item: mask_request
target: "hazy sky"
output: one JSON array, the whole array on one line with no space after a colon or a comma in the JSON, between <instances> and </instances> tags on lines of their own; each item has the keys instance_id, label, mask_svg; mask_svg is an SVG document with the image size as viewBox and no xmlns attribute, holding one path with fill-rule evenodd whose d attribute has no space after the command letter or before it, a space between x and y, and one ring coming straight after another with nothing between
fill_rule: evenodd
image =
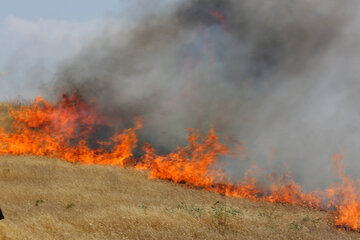
<instances>
[{"instance_id":1,"label":"hazy sky","mask_svg":"<svg viewBox=\"0 0 360 240\"><path fill-rule=\"evenodd\" d=\"M104 27L112 26L111 22L116 22L116 26L126 29L130 26L130 22L134 20L144 12L158 12L164 9L168 12L168 6L176 3L179 0L158 0L155 5L153 1L131 0L64 0L60 1L42 0L0 0L1 5L0 10L0 100L8 100L18 97L31 99L40 94L37 86L49 81L53 78L59 63L66 61L77 54L80 50L101 33Z\"/></svg>"},{"instance_id":2,"label":"hazy sky","mask_svg":"<svg viewBox=\"0 0 360 240\"><path fill-rule=\"evenodd\" d=\"M121 10L126 8L126 4L130 1L120 0L64 0L60 1L38 0L15 0L9 1L1 1L0 14L0 100L9 99L19 96L30 98L37 94L35 85L48 80L53 76L56 66L59 62L76 54L91 38L102 25L103 21L113 16L121 17Z\"/></svg>"},{"instance_id":3,"label":"hazy sky","mask_svg":"<svg viewBox=\"0 0 360 240\"><path fill-rule=\"evenodd\" d=\"M51 19L74 20L91 20L97 18L101 18L119 8L125 1L117 0L68 0L57 1L41 0L4 0L1 1L0 18L2 21L9 15L13 15L21 18L25 18L31 20L35 20L40 18Z\"/></svg>"}]
</instances>

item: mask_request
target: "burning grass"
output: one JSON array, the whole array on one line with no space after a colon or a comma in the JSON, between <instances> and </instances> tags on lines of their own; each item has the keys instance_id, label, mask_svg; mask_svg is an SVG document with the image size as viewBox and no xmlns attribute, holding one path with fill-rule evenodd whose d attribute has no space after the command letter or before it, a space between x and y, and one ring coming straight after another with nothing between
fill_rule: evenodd
<instances>
[{"instance_id":1,"label":"burning grass","mask_svg":"<svg viewBox=\"0 0 360 240\"><path fill-rule=\"evenodd\" d=\"M59 103L53 105L40 97L36 99L32 105L11 109L11 115L14 120L9 134L0 129L0 140L3 145L0 149L0 154L29 154L41 156L57 157L70 162L77 162L91 164L99 164L123 166L123 161L132 156L132 149L136 146L137 140L135 133L141 126L140 120L136 123L133 129L127 129L112 136L111 142L103 142L93 139L94 127L99 125L106 126L105 120L95 113L95 107L94 103L86 104L77 96L75 95L71 97L64 96ZM87 139L94 142L101 147L94 149L90 148ZM103 150L110 144L113 146L107 151Z\"/></svg>"},{"instance_id":2,"label":"burning grass","mask_svg":"<svg viewBox=\"0 0 360 240\"><path fill-rule=\"evenodd\" d=\"M145 154L139 158L133 157L133 151L137 146L137 132L141 127L141 120L135 120L134 127L126 129L116 129L112 137L100 141L95 134L97 126L112 127L109 120L101 117L95 102L86 103L77 95L72 96L64 96L58 103L51 103L39 97L32 105L10 108L10 113L13 119L10 131L2 130L0 134L0 154L31 155L53 157L65 160L72 163L81 163L103 165L111 165L121 167L132 166L138 169L148 170L151 178L169 180L176 183L184 183L189 187L199 187L204 190L221 194L227 196L287 204L332 211L335 215L334 224L338 226L358 230L360 217L359 183L346 176L342 166L343 155L335 155L333 161L338 173L341 182L333 185L323 191L304 193L299 185L292 180L291 175L286 174L279 178L268 178L268 186L262 186L257 179L250 174L238 182L232 182L227 176L218 160L220 156L236 154L220 141L212 128L206 136L202 137L195 130L190 130L188 140L189 144L166 155L158 155L149 143L144 146ZM304 226L294 222L292 229L301 230ZM222 207L225 215L232 211ZM71 202L68 209L72 208L78 204ZM146 204L143 209L147 209Z\"/></svg>"}]
</instances>

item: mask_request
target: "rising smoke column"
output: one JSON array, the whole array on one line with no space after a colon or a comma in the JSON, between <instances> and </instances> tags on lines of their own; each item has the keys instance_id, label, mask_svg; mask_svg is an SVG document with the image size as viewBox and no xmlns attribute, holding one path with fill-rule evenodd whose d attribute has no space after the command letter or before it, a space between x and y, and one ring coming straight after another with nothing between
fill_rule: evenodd
<instances>
[{"instance_id":1,"label":"rising smoke column","mask_svg":"<svg viewBox=\"0 0 360 240\"><path fill-rule=\"evenodd\" d=\"M356 39L349 43L349 33L359 28L353 14L357 7L356 1L311 1L293 2L276 0L264 1L245 0L241 1L182 1L158 11L145 9L125 30L114 21L88 46L83 49L77 57L63 63L56 76L52 96L77 93L85 99L97 99L103 115L117 123L117 119L121 118L123 127L129 127L135 117L140 116L144 119L144 125L140 133L140 141L149 142L161 152L165 153L186 141L187 128L199 129L204 132L214 125L222 137L228 136L245 142L249 155L248 162L231 163L231 173L235 176L241 175L255 160L261 167L283 166L283 162L293 169L298 181L311 188L327 184L331 177L327 167L332 154L345 148L349 150L348 161L355 170L360 168L352 159L359 155L358 140L360 133L353 131L360 116L356 108L357 97L353 95L359 84L350 76L358 71L355 65L348 63L347 56L355 54L347 49L358 46Z\"/></svg>"}]
</instances>

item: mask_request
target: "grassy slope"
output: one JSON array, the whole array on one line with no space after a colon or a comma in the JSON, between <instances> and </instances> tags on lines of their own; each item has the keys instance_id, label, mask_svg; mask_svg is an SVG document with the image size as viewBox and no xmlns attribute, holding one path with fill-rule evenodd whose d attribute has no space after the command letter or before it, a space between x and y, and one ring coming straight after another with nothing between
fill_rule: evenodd
<instances>
[{"instance_id":1,"label":"grassy slope","mask_svg":"<svg viewBox=\"0 0 360 240\"><path fill-rule=\"evenodd\" d=\"M359 239L360 234L352 232L335 230L331 223L333 217L329 213L293 206L229 198L188 188L168 182L157 180L148 180L145 172L114 167L98 166L88 166L69 163L54 159L36 157L0 156L0 204L6 219L0 222L0 239ZM6 117L5 112L0 118L0 124L7 123L1 117Z\"/></svg>"},{"instance_id":2,"label":"grassy slope","mask_svg":"<svg viewBox=\"0 0 360 240\"><path fill-rule=\"evenodd\" d=\"M0 101L0 127L2 128L6 128L4 129L9 130L11 122L11 119L8 113L8 109L10 105L6 103L1 103Z\"/></svg>"}]
</instances>

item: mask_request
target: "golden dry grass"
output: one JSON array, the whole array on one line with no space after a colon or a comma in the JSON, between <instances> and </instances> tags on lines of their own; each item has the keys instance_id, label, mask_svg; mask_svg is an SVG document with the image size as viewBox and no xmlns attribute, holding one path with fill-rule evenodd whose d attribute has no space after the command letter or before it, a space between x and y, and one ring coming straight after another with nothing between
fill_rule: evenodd
<instances>
[{"instance_id":1,"label":"golden dry grass","mask_svg":"<svg viewBox=\"0 0 360 240\"><path fill-rule=\"evenodd\" d=\"M293 206L229 198L195 189L190 189L173 183L157 180L148 180L146 172L107 166L73 164L55 159L27 156L0 156L0 204L6 219L0 221L0 239L166 239L360 239L360 234L348 231L338 231L332 225L333 216L329 213Z\"/></svg>"},{"instance_id":2,"label":"golden dry grass","mask_svg":"<svg viewBox=\"0 0 360 240\"><path fill-rule=\"evenodd\" d=\"M10 104L6 103L1 103L0 101L0 127L5 129L8 130L9 130L11 123L11 119L8 113L8 110L10 106Z\"/></svg>"},{"instance_id":3,"label":"golden dry grass","mask_svg":"<svg viewBox=\"0 0 360 240\"><path fill-rule=\"evenodd\" d=\"M122 169L115 167L77 165L54 159L34 157L0 156L0 183L1 187L0 204L6 218L0 222L0 236L4 239L358 239L360 235L356 233L335 230L331 223L332 217L329 213L293 206L250 201L245 199L234 199L183 187L172 183L158 180L147 180L147 173L129 169Z\"/></svg>"}]
</instances>

